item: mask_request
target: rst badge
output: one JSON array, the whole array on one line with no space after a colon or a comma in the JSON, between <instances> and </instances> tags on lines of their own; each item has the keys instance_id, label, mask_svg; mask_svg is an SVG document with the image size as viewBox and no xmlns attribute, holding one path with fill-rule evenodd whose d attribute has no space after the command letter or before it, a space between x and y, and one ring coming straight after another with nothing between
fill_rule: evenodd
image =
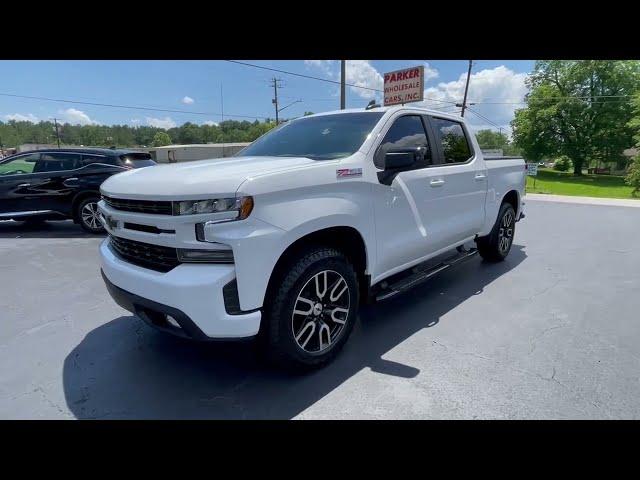
<instances>
[{"instance_id":1,"label":"rst badge","mask_svg":"<svg viewBox=\"0 0 640 480\"><path fill-rule=\"evenodd\" d=\"M337 178L359 177L363 176L362 175L362 168L346 168L344 169L340 169L336 170L336 174Z\"/></svg>"}]
</instances>

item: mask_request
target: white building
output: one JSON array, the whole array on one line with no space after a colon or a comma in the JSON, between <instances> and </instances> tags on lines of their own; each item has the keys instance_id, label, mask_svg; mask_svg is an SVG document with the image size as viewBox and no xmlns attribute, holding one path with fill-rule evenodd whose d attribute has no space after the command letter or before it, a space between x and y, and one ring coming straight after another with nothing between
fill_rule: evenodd
<instances>
[{"instance_id":1,"label":"white building","mask_svg":"<svg viewBox=\"0 0 640 480\"><path fill-rule=\"evenodd\" d=\"M251 143L245 143L203 144L177 145L173 145L149 148L147 150L157 163L171 163L216 158L223 158L233 156Z\"/></svg>"}]
</instances>

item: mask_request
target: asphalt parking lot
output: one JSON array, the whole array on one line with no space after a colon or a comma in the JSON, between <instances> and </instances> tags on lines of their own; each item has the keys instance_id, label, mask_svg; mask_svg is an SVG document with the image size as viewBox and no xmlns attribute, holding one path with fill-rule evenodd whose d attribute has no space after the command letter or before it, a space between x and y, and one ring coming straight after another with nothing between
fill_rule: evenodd
<instances>
[{"instance_id":1,"label":"asphalt parking lot","mask_svg":"<svg viewBox=\"0 0 640 480\"><path fill-rule=\"evenodd\" d=\"M527 200L527 218L518 224L515 243L507 262L495 265L474 259L393 300L363 309L352 338L336 362L324 369L305 376L287 375L264 366L250 344L196 344L156 332L113 303L100 278L97 251L101 237L88 235L69 222L51 223L42 228L27 228L11 222L0 222L0 419L104 418L109 419L185 418L422 419L599 419L640 417L640 208L555 203Z\"/></svg>"}]
</instances>

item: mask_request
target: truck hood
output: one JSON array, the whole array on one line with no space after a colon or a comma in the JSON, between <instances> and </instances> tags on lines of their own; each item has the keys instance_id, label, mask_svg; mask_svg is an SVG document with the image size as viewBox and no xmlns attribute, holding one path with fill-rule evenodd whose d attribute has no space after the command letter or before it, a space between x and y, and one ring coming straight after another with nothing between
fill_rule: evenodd
<instances>
[{"instance_id":1,"label":"truck hood","mask_svg":"<svg viewBox=\"0 0 640 480\"><path fill-rule=\"evenodd\" d=\"M225 159L213 159L171 164L161 164L154 166L130 170L110 177L101 186L101 193L118 198L179 200L200 199L211 195L222 196L234 196L239 186L246 180L259 174L288 170L317 163L318 162L304 157L232 157Z\"/></svg>"}]
</instances>

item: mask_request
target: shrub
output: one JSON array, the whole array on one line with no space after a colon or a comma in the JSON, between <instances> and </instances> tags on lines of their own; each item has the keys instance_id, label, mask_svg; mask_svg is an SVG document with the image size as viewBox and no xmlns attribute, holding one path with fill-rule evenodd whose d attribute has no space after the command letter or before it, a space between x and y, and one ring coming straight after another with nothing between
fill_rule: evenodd
<instances>
[{"instance_id":1,"label":"shrub","mask_svg":"<svg viewBox=\"0 0 640 480\"><path fill-rule=\"evenodd\" d=\"M628 173L625 178L627 184L633 187L632 195L635 196L640 192L640 154L633 159L633 161L629 168Z\"/></svg>"},{"instance_id":2,"label":"shrub","mask_svg":"<svg viewBox=\"0 0 640 480\"><path fill-rule=\"evenodd\" d=\"M565 172L570 170L573 166L573 164L571 160L565 155L563 155L555 160L554 169L558 171Z\"/></svg>"}]
</instances>

